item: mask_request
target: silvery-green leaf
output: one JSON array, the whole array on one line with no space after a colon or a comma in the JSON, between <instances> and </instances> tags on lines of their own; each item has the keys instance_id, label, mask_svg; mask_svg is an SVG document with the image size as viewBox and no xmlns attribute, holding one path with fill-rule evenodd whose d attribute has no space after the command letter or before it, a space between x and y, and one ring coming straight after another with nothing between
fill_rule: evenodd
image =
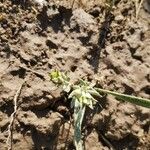
<instances>
[{"instance_id":1,"label":"silvery-green leaf","mask_svg":"<svg viewBox=\"0 0 150 150\"><path fill-rule=\"evenodd\" d=\"M150 100L145 98L142 98L134 96L123 94L122 94L115 92L111 91L98 88L96 88L97 91L101 93L111 94L112 95L121 100L123 100L134 104L148 108L150 108Z\"/></svg>"},{"instance_id":2,"label":"silvery-green leaf","mask_svg":"<svg viewBox=\"0 0 150 150\"><path fill-rule=\"evenodd\" d=\"M87 93L86 94L86 99L87 97L90 101L94 101L97 102L97 101L91 94Z\"/></svg>"},{"instance_id":3,"label":"silvery-green leaf","mask_svg":"<svg viewBox=\"0 0 150 150\"><path fill-rule=\"evenodd\" d=\"M81 79L79 79L80 83L80 85L82 85L86 86L87 84L87 82Z\"/></svg>"},{"instance_id":4,"label":"silvery-green leaf","mask_svg":"<svg viewBox=\"0 0 150 150\"><path fill-rule=\"evenodd\" d=\"M82 93L81 89L75 89L77 90L73 90L70 94L68 98L72 98L74 96L78 98L81 97L81 93Z\"/></svg>"},{"instance_id":5,"label":"silvery-green leaf","mask_svg":"<svg viewBox=\"0 0 150 150\"><path fill-rule=\"evenodd\" d=\"M92 109L93 109L93 99L85 99L84 98L83 103Z\"/></svg>"},{"instance_id":6,"label":"silvery-green leaf","mask_svg":"<svg viewBox=\"0 0 150 150\"><path fill-rule=\"evenodd\" d=\"M89 105L89 98L88 100L85 96L84 98L83 96L82 101L85 105Z\"/></svg>"},{"instance_id":7,"label":"silvery-green leaf","mask_svg":"<svg viewBox=\"0 0 150 150\"><path fill-rule=\"evenodd\" d=\"M83 104L83 96L80 96L78 99L78 101L81 103L79 104Z\"/></svg>"},{"instance_id":8,"label":"silvery-green leaf","mask_svg":"<svg viewBox=\"0 0 150 150\"><path fill-rule=\"evenodd\" d=\"M73 85L73 88L74 90L80 88L80 86L78 85Z\"/></svg>"},{"instance_id":9,"label":"silvery-green leaf","mask_svg":"<svg viewBox=\"0 0 150 150\"><path fill-rule=\"evenodd\" d=\"M93 104L92 100L90 101L89 102L89 106L88 104L89 108L93 109Z\"/></svg>"},{"instance_id":10,"label":"silvery-green leaf","mask_svg":"<svg viewBox=\"0 0 150 150\"><path fill-rule=\"evenodd\" d=\"M58 83L59 79L58 81L58 78L54 78L51 80L55 83Z\"/></svg>"},{"instance_id":11,"label":"silvery-green leaf","mask_svg":"<svg viewBox=\"0 0 150 150\"><path fill-rule=\"evenodd\" d=\"M71 108L74 108L75 107L75 103L76 99L74 98L72 98L71 103Z\"/></svg>"},{"instance_id":12,"label":"silvery-green leaf","mask_svg":"<svg viewBox=\"0 0 150 150\"><path fill-rule=\"evenodd\" d=\"M89 99L93 99L93 98L90 93L87 93L87 92L83 94L83 96Z\"/></svg>"},{"instance_id":13,"label":"silvery-green leaf","mask_svg":"<svg viewBox=\"0 0 150 150\"><path fill-rule=\"evenodd\" d=\"M65 81L69 81L70 79L67 75L66 73L62 73L61 75L62 77Z\"/></svg>"},{"instance_id":14,"label":"silvery-green leaf","mask_svg":"<svg viewBox=\"0 0 150 150\"><path fill-rule=\"evenodd\" d=\"M88 92L92 95L100 97L103 97L98 93L100 92L98 92L94 89L89 89Z\"/></svg>"},{"instance_id":15,"label":"silvery-green leaf","mask_svg":"<svg viewBox=\"0 0 150 150\"><path fill-rule=\"evenodd\" d=\"M68 84L69 85L63 85L63 90L68 93L70 92L71 88L72 87Z\"/></svg>"}]
</instances>

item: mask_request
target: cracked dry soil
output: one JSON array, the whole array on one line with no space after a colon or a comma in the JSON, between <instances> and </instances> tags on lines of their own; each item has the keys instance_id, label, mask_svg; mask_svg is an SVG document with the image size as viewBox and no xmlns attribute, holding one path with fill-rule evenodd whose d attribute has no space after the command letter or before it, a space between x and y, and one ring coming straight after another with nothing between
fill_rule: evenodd
<instances>
[{"instance_id":1,"label":"cracked dry soil","mask_svg":"<svg viewBox=\"0 0 150 150\"><path fill-rule=\"evenodd\" d=\"M60 0L56 1L48 0L44 7L39 5L33 1L27 0L1 0L0 3L0 150L7 150L6 140L8 136L8 126L10 121L10 117L14 110L13 102L14 96L23 81L26 80L26 84L23 87L17 102L18 109L13 126L12 150L74 150L73 141L72 110L71 111L69 101L66 102L61 94L61 89L56 89L55 85L49 81L48 73L53 69L66 70L73 81L80 77L86 78L92 82L97 81L103 88L146 98L150 98L150 10L149 0L145 0L140 11L137 22L135 16L135 5L133 0L129 1L125 0L117 0L112 12L108 12L104 0L80 1L76 0L72 9L72 2L68 0ZM150 150L150 110L145 108L126 103L119 102L110 96L106 96L99 102L102 107L98 107L94 110L87 110L83 126L84 144L86 150L107 150L111 149L120 150Z\"/></svg>"}]
</instances>

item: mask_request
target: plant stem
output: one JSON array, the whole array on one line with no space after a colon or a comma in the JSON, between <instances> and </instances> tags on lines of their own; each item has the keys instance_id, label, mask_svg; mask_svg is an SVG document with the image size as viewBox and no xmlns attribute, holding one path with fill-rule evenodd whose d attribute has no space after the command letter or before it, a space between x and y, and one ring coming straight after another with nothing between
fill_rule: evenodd
<instances>
[{"instance_id":1,"label":"plant stem","mask_svg":"<svg viewBox=\"0 0 150 150\"><path fill-rule=\"evenodd\" d=\"M75 125L74 134L74 142L76 149L77 150L83 150L82 141L82 136L81 132L82 133L81 131L82 123L85 112L85 106L82 106L76 99L74 107L74 127Z\"/></svg>"}]
</instances>

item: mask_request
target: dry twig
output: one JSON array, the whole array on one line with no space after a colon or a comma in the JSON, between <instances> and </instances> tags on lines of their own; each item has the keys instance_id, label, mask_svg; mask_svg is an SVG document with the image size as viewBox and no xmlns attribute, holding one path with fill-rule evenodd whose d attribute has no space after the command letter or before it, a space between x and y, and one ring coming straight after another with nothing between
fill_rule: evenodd
<instances>
[{"instance_id":1,"label":"dry twig","mask_svg":"<svg viewBox=\"0 0 150 150\"><path fill-rule=\"evenodd\" d=\"M18 97L19 97L23 86L25 82L26 81L24 81L19 88L16 93L13 100L14 102L14 112L12 113L10 119L11 117L10 123L8 127L8 135L6 143L8 147L8 150L12 150L12 146L13 134L13 126L17 111L18 107L17 103Z\"/></svg>"},{"instance_id":2,"label":"dry twig","mask_svg":"<svg viewBox=\"0 0 150 150\"><path fill-rule=\"evenodd\" d=\"M24 66L19 66L22 68L28 71L33 73L42 78L45 80L47 80L47 77L43 74L39 72L32 69L28 68Z\"/></svg>"},{"instance_id":3,"label":"dry twig","mask_svg":"<svg viewBox=\"0 0 150 150\"><path fill-rule=\"evenodd\" d=\"M108 139L102 134L100 134L100 136L108 146L110 149L111 150L115 150L115 149Z\"/></svg>"},{"instance_id":4,"label":"dry twig","mask_svg":"<svg viewBox=\"0 0 150 150\"><path fill-rule=\"evenodd\" d=\"M139 13L142 5L144 1L145 0L141 0L139 4L139 0L136 0L135 2L136 14L136 21L138 19Z\"/></svg>"}]
</instances>

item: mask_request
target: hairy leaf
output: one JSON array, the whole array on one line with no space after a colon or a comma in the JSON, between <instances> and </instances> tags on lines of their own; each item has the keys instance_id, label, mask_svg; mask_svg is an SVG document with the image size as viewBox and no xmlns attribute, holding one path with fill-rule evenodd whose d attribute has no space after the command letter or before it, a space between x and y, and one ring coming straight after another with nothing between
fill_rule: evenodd
<instances>
[{"instance_id":1,"label":"hairy leaf","mask_svg":"<svg viewBox=\"0 0 150 150\"><path fill-rule=\"evenodd\" d=\"M103 93L110 94L114 96L119 100L127 101L128 102L141 106L148 108L150 108L150 100L149 99L141 98L137 97L124 94L116 93L118 92L113 92L111 91L98 88L95 88L98 92Z\"/></svg>"}]
</instances>

